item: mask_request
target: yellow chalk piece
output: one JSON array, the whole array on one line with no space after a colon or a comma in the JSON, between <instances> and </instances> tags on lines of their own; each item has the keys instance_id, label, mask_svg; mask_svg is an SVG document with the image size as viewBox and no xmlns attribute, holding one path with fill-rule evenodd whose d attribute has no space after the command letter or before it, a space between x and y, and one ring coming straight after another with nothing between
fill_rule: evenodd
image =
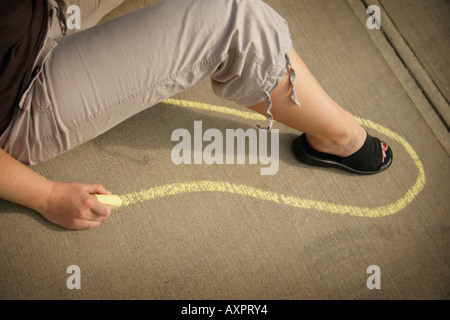
<instances>
[{"instance_id":1,"label":"yellow chalk piece","mask_svg":"<svg viewBox=\"0 0 450 320\"><path fill-rule=\"evenodd\" d=\"M93 196L97 198L97 200L104 204L108 205L112 205L114 207L118 207L122 206L122 202L120 196L116 195L110 195L94 194Z\"/></svg>"}]
</instances>

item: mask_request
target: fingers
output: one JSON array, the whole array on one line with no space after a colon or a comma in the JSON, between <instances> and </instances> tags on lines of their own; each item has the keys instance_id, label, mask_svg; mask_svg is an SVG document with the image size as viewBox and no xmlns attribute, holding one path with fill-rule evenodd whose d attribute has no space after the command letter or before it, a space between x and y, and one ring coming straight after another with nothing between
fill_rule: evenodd
<instances>
[{"instance_id":1,"label":"fingers","mask_svg":"<svg viewBox=\"0 0 450 320\"><path fill-rule=\"evenodd\" d=\"M91 221L98 222L104 221L110 214L113 208L111 205L106 205L100 202L96 199L91 196L86 200L86 205L90 210L86 218ZM90 184L88 185L84 185L85 190L90 194L111 194L111 192L99 184Z\"/></svg>"},{"instance_id":2,"label":"fingers","mask_svg":"<svg viewBox=\"0 0 450 320\"><path fill-rule=\"evenodd\" d=\"M68 220L66 224L61 226L70 229L78 230L82 230L99 227L101 223L101 222L105 221L107 217L96 215L90 211L85 213L80 213Z\"/></svg>"},{"instance_id":3,"label":"fingers","mask_svg":"<svg viewBox=\"0 0 450 320\"><path fill-rule=\"evenodd\" d=\"M101 222L105 221L111 212L112 206L108 206L100 204L101 206L107 208L90 207L86 207L81 211L77 214L73 215L73 217L63 226L69 229L82 230L92 228L99 227Z\"/></svg>"},{"instance_id":4,"label":"fingers","mask_svg":"<svg viewBox=\"0 0 450 320\"><path fill-rule=\"evenodd\" d=\"M86 229L95 228L100 226L100 222L90 221L86 221L84 225L84 229Z\"/></svg>"},{"instance_id":5,"label":"fingers","mask_svg":"<svg viewBox=\"0 0 450 320\"><path fill-rule=\"evenodd\" d=\"M100 222L84 220L80 220L73 223L71 225L66 227L66 228L76 230L84 230L94 228L96 228L100 226Z\"/></svg>"},{"instance_id":6,"label":"fingers","mask_svg":"<svg viewBox=\"0 0 450 320\"><path fill-rule=\"evenodd\" d=\"M111 205L106 205L100 202L94 197L90 194L111 194L111 192L99 184L85 184L81 186L89 194L83 202L84 209L76 216L77 220L74 225L75 229L83 229L97 227L101 224L99 223L106 220L110 214L113 208Z\"/></svg>"},{"instance_id":7,"label":"fingers","mask_svg":"<svg viewBox=\"0 0 450 320\"><path fill-rule=\"evenodd\" d=\"M113 208L114 207L110 205L106 205L98 201L96 198L93 197L88 200L88 204L91 211L93 217L92 221L104 221L110 214Z\"/></svg>"}]
</instances>

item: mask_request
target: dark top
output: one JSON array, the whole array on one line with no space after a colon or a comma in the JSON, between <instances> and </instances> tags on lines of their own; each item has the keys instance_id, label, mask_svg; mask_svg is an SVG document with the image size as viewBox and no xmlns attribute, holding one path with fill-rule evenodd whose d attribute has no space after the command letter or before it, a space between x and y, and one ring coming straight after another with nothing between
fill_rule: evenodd
<instances>
[{"instance_id":1,"label":"dark top","mask_svg":"<svg viewBox=\"0 0 450 320\"><path fill-rule=\"evenodd\" d=\"M48 22L47 17L47 0L0 0L0 62L0 134L2 134L6 128L23 93L26 89L29 83L32 72L33 65L42 46L46 35Z\"/></svg>"}]
</instances>

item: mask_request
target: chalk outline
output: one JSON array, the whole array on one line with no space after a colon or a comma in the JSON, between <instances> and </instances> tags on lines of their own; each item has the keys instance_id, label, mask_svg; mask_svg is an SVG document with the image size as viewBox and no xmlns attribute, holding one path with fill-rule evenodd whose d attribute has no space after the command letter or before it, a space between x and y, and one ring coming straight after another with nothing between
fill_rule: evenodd
<instances>
[{"instance_id":1,"label":"chalk outline","mask_svg":"<svg viewBox=\"0 0 450 320\"><path fill-rule=\"evenodd\" d=\"M346 214L346 215L370 218L378 218L392 215L406 208L417 196L423 189L426 183L426 177L424 167L416 152L406 140L396 133L389 129L369 120L358 117L355 118L361 125L374 130L391 139L396 141L404 147L416 166L418 171L418 176L413 186L407 191L405 195L393 203L373 208L337 204L323 201L304 199L298 197L285 195L270 191L266 191L261 189L246 185L240 185L228 182L203 180L199 181L192 181L168 184L154 187L136 192L121 195L122 206L126 206L154 199L190 192L222 192L252 197L262 200L294 207L306 209L313 209L329 213ZM175 99L168 99L161 102L164 103L187 108L192 108L236 116L246 119L257 120L265 120L265 117L253 112L248 112L226 107L197 102Z\"/></svg>"}]
</instances>

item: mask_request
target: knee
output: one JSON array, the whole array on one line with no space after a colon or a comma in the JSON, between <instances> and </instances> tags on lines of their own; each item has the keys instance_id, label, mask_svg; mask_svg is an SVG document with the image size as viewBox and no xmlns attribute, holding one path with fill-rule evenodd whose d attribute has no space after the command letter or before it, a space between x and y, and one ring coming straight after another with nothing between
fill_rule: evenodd
<instances>
[{"instance_id":1,"label":"knee","mask_svg":"<svg viewBox=\"0 0 450 320\"><path fill-rule=\"evenodd\" d=\"M227 8L225 29L221 33L223 37L221 43L225 45L224 51L228 53L226 60L221 63L221 67L217 69L212 76L214 93L226 99L231 100L243 105L253 105L263 100L267 92L271 92L279 79L285 74L288 62L286 56L291 53L292 43L286 21L271 8L261 0L218 0L210 2L221 3ZM217 9L223 12L224 8Z\"/></svg>"},{"instance_id":2,"label":"knee","mask_svg":"<svg viewBox=\"0 0 450 320\"><path fill-rule=\"evenodd\" d=\"M224 22L227 25L241 26L239 23L247 21L253 21L258 20L262 23L270 23L271 18L270 15L276 14L270 7L261 0L192 0L192 6L196 7L197 16L199 17L199 20L207 20L216 23L219 29ZM269 22L265 20L269 18Z\"/></svg>"},{"instance_id":3,"label":"knee","mask_svg":"<svg viewBox=\"0 0 450 320\"><path fill-rule=\"evenodd\" d=\"M201 20L209 20L217 23L233 21L238 14L245 15L249 10L251 6L250 1L257 3L261 0L193 0L193 6L198 8L197 12L198 16Z\"/></svg>"}]
</instances>

